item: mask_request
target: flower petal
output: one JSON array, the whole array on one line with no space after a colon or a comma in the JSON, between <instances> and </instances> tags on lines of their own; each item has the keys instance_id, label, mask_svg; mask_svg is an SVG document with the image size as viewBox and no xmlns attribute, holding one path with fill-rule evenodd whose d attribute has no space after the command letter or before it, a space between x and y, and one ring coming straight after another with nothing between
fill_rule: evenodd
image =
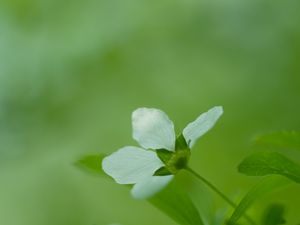
<instances>
[{"instance_id":1,"label":"flower petal","mask_svg":"<svg viewBox=\"0 0 300 225\"><path fill-rule=\"evenodd\" d=\"M223 113L223 108L220 106L216 106L218 107L214 107L208 111L200 115L195 121L190 123L185 127L183 131L183 135L190 148L192 148L192 147L199 138L212 128L219 118Z\"/></svg>"},{"instance_id":2,"label":"flower petal","mask_svg":"<svg viewBox=\"0 0 300 225\"><path fill-rule=\"evenodd\" d=\"M173 123L163 111L157 109L149 108L139 108L132 113L133 138L138 141L141 146L147 149L166 149L174 152L175 146L175 136L174 127Z\"/></svg>"},{"instance_id":3,"label":"flower petal","mask_svg":"<svg viewBox=\"0 0 300 225\"><path fill-rule=\"evenodd\" d=\"M132 196L137 199L144 199L149 198L156 194L157 192L161 191L164 187L168 185L169 182L173 179L174 175L169 175L165 176L152 176L148 177L134 185L134 186L131 191Z\"/></svg>"},{"instance_id":4,"label":"flower petal","mask_svg":"<svg viewBox=\"0 0 300 225\"><path fill-rule=\"evenodd\" d=\"M105 172L112 177L113 177L116 182L120 184L133 184L145 179L145 178L153 175L156 170L164 166L163 162L158 158L155 152L142 149L137 147L129 146L122 148L110 155L104 158L102 162L102 167Z\"/></svg>"}]
</instances>

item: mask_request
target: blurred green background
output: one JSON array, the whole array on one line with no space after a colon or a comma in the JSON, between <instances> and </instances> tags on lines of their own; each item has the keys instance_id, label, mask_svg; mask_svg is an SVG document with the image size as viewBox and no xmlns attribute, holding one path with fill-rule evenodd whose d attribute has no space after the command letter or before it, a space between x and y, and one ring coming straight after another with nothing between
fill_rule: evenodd
<instances>
[{"instance_id":1,"label":"blurred green background","mask_svg":"<svg viewBox=\"0 0 300 225\"><path fill-rule=\"evenodd\" d=\"M215 128L198 142L191 161L192 167L230 195L248 190L259 179L246 177L237 172L236 167L240 160L252 151L251 140L256 134L273 130L299 129L300 125L300 1L256 0L247 1L229 0L154 0L148 1L126 0L64 0L1 0L0 8L0 224L13 225L105 225L116 221L124 225L150 225L157 224L174 225L175 223L146 202L133 200L126 188L95 176L90 176L77 169L73 164L83 154L100 152L110 153L125 145L136 145L131 136L131 111L142 106L160 108L166 112L175 123L178 133L201 113L216 105L223 105L225 113ZM283 203L287 206L288 224L294 225L299 222L300 195L298 186L294 185L287 190L269 196L258 202L255 210L259 212L269 201Z\"/></svg>"}]
</instances>

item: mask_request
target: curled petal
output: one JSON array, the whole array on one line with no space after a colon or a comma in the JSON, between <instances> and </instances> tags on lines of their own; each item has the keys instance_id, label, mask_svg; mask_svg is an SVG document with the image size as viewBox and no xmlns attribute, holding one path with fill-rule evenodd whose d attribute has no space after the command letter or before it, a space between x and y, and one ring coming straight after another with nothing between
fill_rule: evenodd
<instances>
[{"instance_id":1,"label":"curled petal","mask_svg":"<svg viewBox=\"0 0 300 225\"><path fill-rule=\"evenodd\" d=\"M143 147L147 149L166 149L174 152L175 146L175 136L174 127L173 123L163 111L157 109L149 108L139 108L132 113L133 138Z\"/></svg>"}]
</instances>

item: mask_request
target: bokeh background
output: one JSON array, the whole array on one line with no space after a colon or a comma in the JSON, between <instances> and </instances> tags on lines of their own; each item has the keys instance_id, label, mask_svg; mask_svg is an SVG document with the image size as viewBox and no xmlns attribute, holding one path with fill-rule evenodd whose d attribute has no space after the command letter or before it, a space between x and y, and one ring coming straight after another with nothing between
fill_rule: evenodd
<instances>
[{"instance_id":1,"label":"bokeh background","mask_svg":"<svg viewBox=\"0 0 300 225\"><path fill-rule=\"evenodd\" d=\"M241 160L254 149L250 141L257 134L274 130L299 129L300 123L300 5L300 1L256 0L247 1L229 0L153 0L149 1L127 0L2 0L0 6L0 225L104 225L116 222L126 225L150 225L157 224L176 225L170 219L145 201L136 201L130 197L128 189L100 177L85 174L74 166L74 162L84 154L101 152L110 153L123 146L136 144L131 137L131 112L139 106L156 107L165 111L175 123L178 133L201 113L216 105L223 105L225 113L215 128L198 142L191 161L192 167L230 195L243 193L259 180L245 177L237 172L236 167ZM299 186L292 186L287 190L268 196L257 203L254 210L260 211L269 201L286 204L288 224L294 225L299 222L300 195Z\"/></svg>"}]
</instances>

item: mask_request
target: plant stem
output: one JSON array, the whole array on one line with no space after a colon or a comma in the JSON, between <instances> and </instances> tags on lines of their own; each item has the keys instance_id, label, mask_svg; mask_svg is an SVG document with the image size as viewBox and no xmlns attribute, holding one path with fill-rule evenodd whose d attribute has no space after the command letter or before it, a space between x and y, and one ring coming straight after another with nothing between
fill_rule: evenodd
<instances>
[{"instance_id":1,"label":"plant stem","mask_svg":"<svg viewBox=\"0 0 300 225\"><path fill-rule=\"evenodd\" d=\"M187 167L186 170L188 171L204 183L220 196L224 200L231 206L235 209L237 206L234 202L223 193L216 187L206 179L189 167ZM245 217L250 224L255 225L255 223L248 215L244 214L243 216Z\"/></svg>"}]
</instances>

